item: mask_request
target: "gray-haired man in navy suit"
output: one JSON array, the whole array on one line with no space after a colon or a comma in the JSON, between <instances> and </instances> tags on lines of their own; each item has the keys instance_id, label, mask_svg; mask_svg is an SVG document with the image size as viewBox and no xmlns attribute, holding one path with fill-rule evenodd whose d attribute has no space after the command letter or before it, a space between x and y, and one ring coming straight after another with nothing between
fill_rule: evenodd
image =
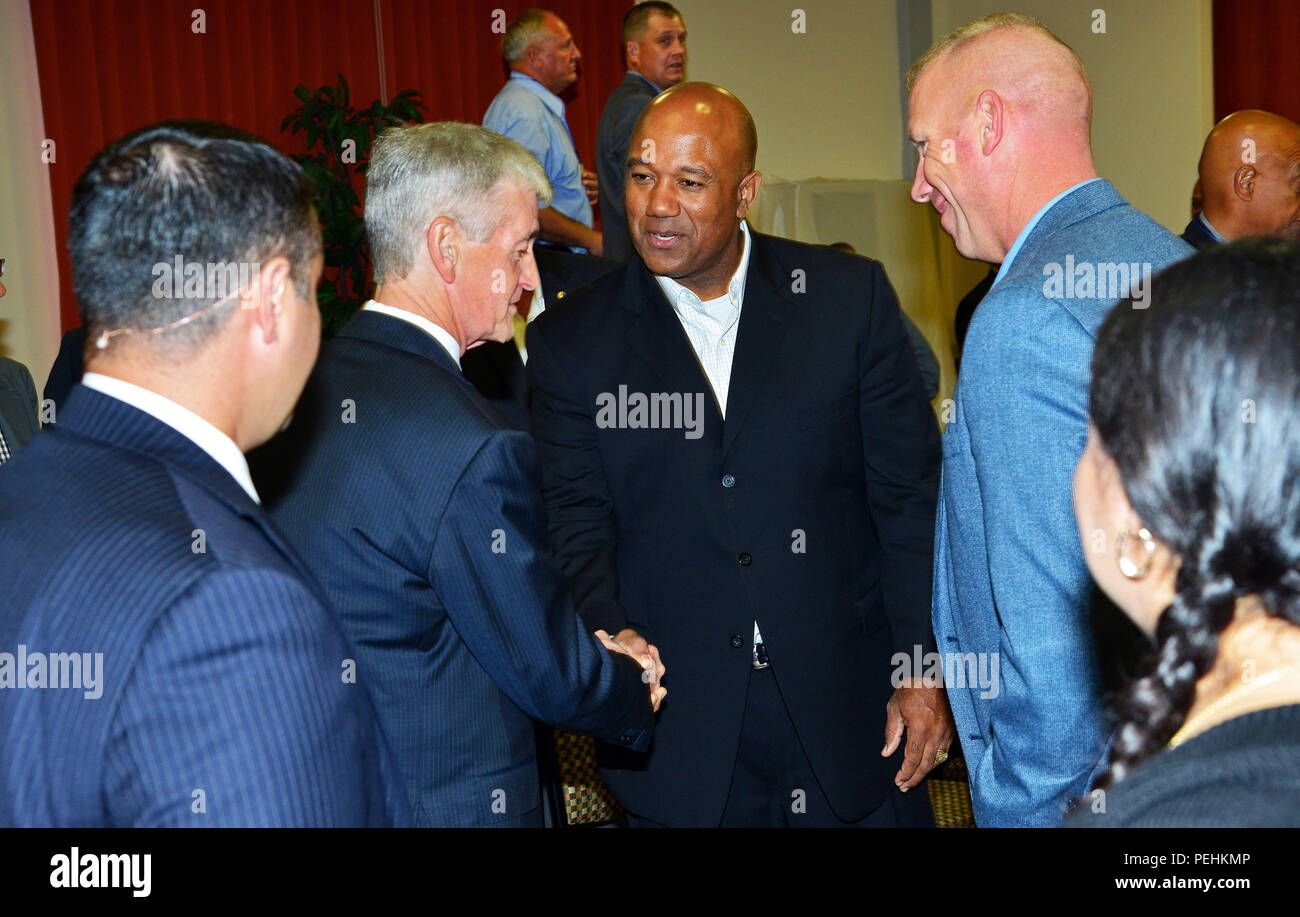
<instances>
[{"instance_id":1,"label":"gray-haired man in navy suit","mask_svg":"<svg viewBox=\"0 0 1300 917\"><path fill-rule=\"evenodd\" d=\"M533 720L596 736L630 750L644 750L651 739L653 708L663 699L657 649L635 659L576 615L567 585L545 545L546 516L537 487L536 453L530 434L509 426L462 375L459 360L479 341L510 341L518 298L538 283L532 248L550 187L537 159L513 140L472 124L440 123L394 129L380 136L367 173L366 221L378 284L374 297L326 347L290 429L259 458L259 479L274 493L273 513L320 579L358 646L358 664L373 688L383 724L400 762L418 826L538 826L542 824Z\"/></svg>"}]
</instances>

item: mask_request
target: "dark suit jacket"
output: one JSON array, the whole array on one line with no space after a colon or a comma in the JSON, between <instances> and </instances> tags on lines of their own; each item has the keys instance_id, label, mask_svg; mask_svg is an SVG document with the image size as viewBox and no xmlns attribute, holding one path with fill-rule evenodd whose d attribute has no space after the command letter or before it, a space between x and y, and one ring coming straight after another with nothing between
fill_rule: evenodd
<instances>
[{"instance_id":1,"label":"dark suit jacket","mask_svg":"<svg viewBox=\"0 0 1300 917\"><path fill-rule=\"evenodd\" d=\"M81 379L84 369L84 349L86 338L85 326L77 326L67 331L62 337L58 354L47 379L43 394L44 399L52 402L55 406L55 423L58 419L58 413L72 389Z\"/></svg>"},{"instance_id":2,"label":"dark suit jacket","mask_svg":"<svg viewBox=\"0 0 1300 917\"><path fill-rule=\"evenodd\" d=\"M1199 251L1210 249L1222 244L1211 234L1204 224L1199 213L1190 220L1181 237L1186 242Z\"/></svg>"},{"instance_id":3,"label":"dark suit jacket","mask_svg":"<svg viewBox=\"0 0 1300 917\"><path fill-rule=\"evenodd\" d=\"M657 283L638 258L541 316L530 331L528 368L552 543L587 622L614 632L632 626L662 650L669 690L648 762L613 761L604 776L620 801L638 815L669 825L716 825L720 821L737 752L751 666L752 628L757 619L778 681L804 749L837 816L858 820L884 801L902 757L880 758L893 652L933 648L929 619L932 543L939 461L938 435L894 294L879 263L838 251L754 234L724 424L684 330ZM693 440L681 429L630 428L599 417L597 405L621 391L629 393L705 393L703 434ZM792 291L793 270L802 269L807 292Z\"/></svg>"},{"instance_id":4,"label":"dark suit jacket","mask_svg":"<svg viewBox=\"0 0 1300 917\"><path fill-rule=\"evenodd\" d=\"M529 434L508 428L457 370L451 358L429 334L397 317L362 311L326 346L289 429L257 457L256 479L267 492L272 514L305 557L358 646L358 657L405 778L417 825L525 825L537 811L539 780L531 717L632 748L646 748L653 728L647 690L634 663L606 652L576 615L565 582L546 547L544 511L537 488L536 452Z\"/></svg>"},{"instance_id":5,"label":"dark suit jacket","mask_svg":"<svg viewBox=\"0 0 1300 917\"><path fill-rule=\"evenodd\" d=\"M39 430L39 412L34 384L31 374L23 364L0 356L0 431L11 455L27 445Z\"/></svg>"},{"instance_id":6,"label":"dark suit jacket","mask_svg":"<svg viewBox=\"0 0 1300 917\"><path fill-rule=\"evenodd\" d=\"M529 431L529 394L524 365L514 341L502 342L487 342L467 351L461 358L462 373L513 428ZM614 262L584 254L578 254L555 249L535 248L535 255L547 308L619 266Z\"/></svg>"},{"instance_id":7,"label":"dark suit jacket","mask_svg":"<svg viewBox=\"0 0 1300 917\"><path fill-rule=\"evenodd\" d=\"M603 256L617 263L622 263L637 257L631 244L625 210L624 196L629 142L637 120L658 91L653 85L638 73L627 71L622 83L613 91L602 112L597 131L597 170L600 190L599 203L603 241Z\"/></svg>"},{"instance_id":8,"label":"dark suit jacket","mask_svg":"<svg viewBox=\"0 0 1300 917\"><path fill-rule=\"evenodd\" d=\"M401 783L364 686L343 679L343 663L355 655L316 587L260 509L220 465L175 429L114 398L77 385L55 426L45 431L0 474L0 553L6 568L0 580L0 649L29 656L27 685L33 684L32 654L55 654L102 654L96 678L86 677L95 666L65 669L74 688L4 689L0 709L0 826L378 826L410 822Z\"/></svg>"}]
</instances>

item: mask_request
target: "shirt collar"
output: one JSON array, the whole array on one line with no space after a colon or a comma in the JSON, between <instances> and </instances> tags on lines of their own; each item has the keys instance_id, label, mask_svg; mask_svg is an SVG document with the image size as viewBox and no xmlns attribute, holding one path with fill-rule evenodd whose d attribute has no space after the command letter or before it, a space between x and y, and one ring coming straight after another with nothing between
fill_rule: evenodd
<instances>
[{"instance_id":1,"label":"shirt collar","mask_svg":"<svg viewBox=\"0 0 1300 917\"><path fill-rule=\"evenodd\" d=\"M660 94L663 90L638 71L629 69L625 73L637 76L653 89L655 90L656 94Z\"/></svg>"},{"instance_id":2,"label":"shirt collar","mask_svg":"<svg viewBox=\"0 0 1300 917\"><path fill-rule=\"evenodd\" d=\"M86 372L81 380L83 385L139 409L171 427L194 443L229 473L256 504L261 502L252 480L246 458L232 439L201 416L158 393L120 379L94 372Z\"/></svg>"},{"instance_id":3,"label":"shirt collar","mask_svg":"<svg viewBox=\"0 0 1300 917\"><path fill-rule=\"evenodd\" d=\"M742 258L728 285L727 298L734 309L739 311L743 304L746 278L751 247L751 239L746 221L740 220L740 225L743 241ZM703 304L699 296L672 278L665 276L654 275L664 293L676 311L680 312L683 307L698 308Z\"/></svg>"},{"instance_id":4,"label":"shirt collar","mask_svg":"<svg viewBox=\"0 0 1300 917\"><path fill-rule=\"evenodd\" d=\"M553 93L537 80L526 74L516 70L512 70L509 79L516 82L520 87L534 94L563 121L565 114L565 105L562 99Z\"/></svg>"},{"instance_id":5,"label":"shirt collar","mask_svg":"<svg viewBox=\"0 0 1300 917\"><path fill-rule=\"evenodd\" d=\"M1009 269L1019 251L1040 220L1059 201L1079 188L1096 181L1102 180L1099 176L1076 184L1061 192L1040 208L1020 232L1004 260L990 289L995 288Z\"/></svg>"},{"instance_id":6,"label":"shirt collar","mask_svg":"<svg viewBox=\"0 0 1300 917\"><path fill-rule=\"evenodd\" d=\"M409 323L417 327L435 339L446 351L458 368L460 368L460 346L455 337L445 329L426 318L412 312L383 304L371 299L364 304L363 310L386 315Z\"/></svg>"},{"instance_id":7,"label":"shirt collar","mask_svg":"<svg viewBox=\"0 0 1300 917\"><path fill-rule=\"evenodd\" d=\"M1222 244L1226 244L1228 240L1216 229L1202 210L1195 216L1214 240Z\"/></svg>"}]
</instances>

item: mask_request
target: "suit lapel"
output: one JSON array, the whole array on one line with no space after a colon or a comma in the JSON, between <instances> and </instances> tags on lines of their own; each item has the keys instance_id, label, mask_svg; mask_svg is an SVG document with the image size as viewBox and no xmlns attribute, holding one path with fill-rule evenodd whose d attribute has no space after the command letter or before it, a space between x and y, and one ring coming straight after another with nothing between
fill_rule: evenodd
<instances>
[{"instance_id":1,"label":"suit lapel","mask_svg":"<svg viewBox=\"0 0 1300 917\"><path fill-rule=\"evenodd\" d=\"M756 401L773 375L772 368L776 361L796 305L785 296L791 282L771 256L764 237L751 230L751 252L728 393L727 415L723 429L722 454L728 454Z\"/></svg>"},{"instance_id":2,"label":"suit lapel","mask_svg":"<svg viewBox=\"0 0 1300 917\"><path fill-rule=\"evenodd\" d=\"M663 391L691 394L698 392L705 393L705 430L715 444L720 444L723 424L712 389L681 323L657 282L638 258L627 269L619 300L630 313L626 335L627 345L663 386Z\"/></svg>"}]
</instances>

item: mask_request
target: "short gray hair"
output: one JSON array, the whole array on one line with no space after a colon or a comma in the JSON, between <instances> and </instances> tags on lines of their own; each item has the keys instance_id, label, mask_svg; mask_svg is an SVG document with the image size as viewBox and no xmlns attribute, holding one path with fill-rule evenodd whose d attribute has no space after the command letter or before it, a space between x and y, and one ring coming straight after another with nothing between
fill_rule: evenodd
<instances>
[{"instance_id":1,"label":"short gray hair","mask_svg":"<svg viewBox=\"0 0 1300 917\"><path fill-rule=\"evenodd\" d=\"M437 122L388 129L377 138L367 171L365 222L377 283L401 279L410 272L417 252L423 248L429 225L440 216L450 217L473 241L488 239L504 219L497 206L502 183L516 185L536 193L540 206L549 205L553 192L542 166L531 152L515 141L480 126L454 122Z\"/></svg>"},{"instance_id":2,"label":"short gray hair","mask_svg":"<svg viewBox=\"0 0 1300 917\"><path fill-rule=\"evenodd\" d=\"M527 9L508 25L502 39L502 54L506 65L512 65L524 57L529 47L548 32L548 16L556 15L547 9Z\"/></svg>"}]
</instances>

